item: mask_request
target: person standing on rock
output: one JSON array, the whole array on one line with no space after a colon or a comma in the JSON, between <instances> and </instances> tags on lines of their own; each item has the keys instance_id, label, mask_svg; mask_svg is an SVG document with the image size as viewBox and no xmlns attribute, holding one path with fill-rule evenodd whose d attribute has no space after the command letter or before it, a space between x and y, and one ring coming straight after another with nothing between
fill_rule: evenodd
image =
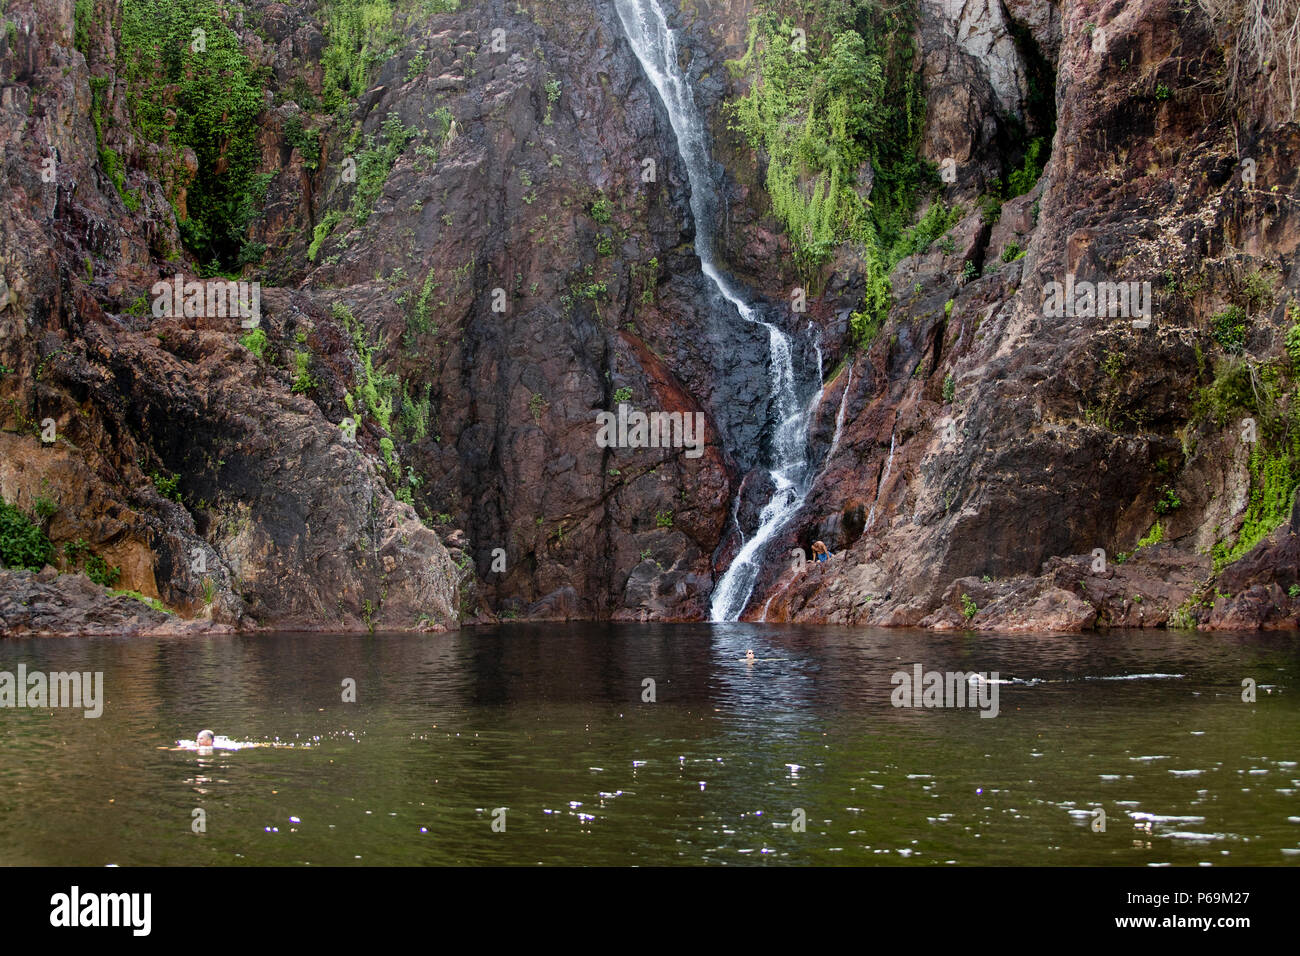
<instances>
[{"instance_id":1,"label":"person standing on rock","mask_svg":"<svg viewBox=\"0 0 1300 956\"><path fill-rule=\"evenodd\" d=\"M827 561L832 555L823 541L819 540L813 544L812 548L814 559L819 563Z\"/></svg>"}]
</instances>

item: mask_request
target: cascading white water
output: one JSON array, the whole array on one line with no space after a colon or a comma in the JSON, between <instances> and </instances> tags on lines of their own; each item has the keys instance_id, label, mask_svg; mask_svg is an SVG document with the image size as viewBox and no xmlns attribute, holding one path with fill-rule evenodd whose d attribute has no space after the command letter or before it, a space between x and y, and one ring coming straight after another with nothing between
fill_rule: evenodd
<instances>
[{"instance_id":1,"label":"cascading white water","mask_svg":"<svg viewBox=\"0 0 1300 956\"><path fill-rule=\"evenodd\" d=\"M776 422L771 451L770 475L774 488L771 498L762 510L758 529L743 545L715 589L710 610L711 621L737 620L751 597L765 547L802 505L808 491L807 410L797 397L791 340L782 330L764 319L734 290L715 264L712 227L718 220L720 201L714 185L704 123L688 83L679 66L677 39L658 0L615 0L615 8L634 53L665 106L691 188L690 203L696 230L695 248L703 272L743 321L763 326L768 332L771 374L770 391Z\"/></svg>"},{"instance_id":2,"label":"cascading white water","mask_svg":"<svg viewBox=\"0 0 1300 956\"><path fill-rule=\"evenodd\" d=\"M880 495L889 477L895 450L895 436L891 431L891 440L890 449L882 476L877 486L877 491L864 526L864 532L870 530Z\"/></svg>"}]
</instances>

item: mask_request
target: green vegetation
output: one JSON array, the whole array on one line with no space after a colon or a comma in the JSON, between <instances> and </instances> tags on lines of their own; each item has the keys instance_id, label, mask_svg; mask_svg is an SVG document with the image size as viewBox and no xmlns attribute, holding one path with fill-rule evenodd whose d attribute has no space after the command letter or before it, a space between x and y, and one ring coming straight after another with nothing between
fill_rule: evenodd
<instances>
[{"instance_id":1,"label":"green vegetation","mask_svg":"<svg viewBox=\"0 0 1300 956\"><path fill-rule=\"evenodd\" d=\"M366 408L384 431L390 431L395 391L399 383L396 376L376 370L374 366L374 353L377 347L369 343L363 324L353 314L349 307L341 302L335 302L331 308L334 318L344 324L352 338L358 356L362 364L362 380L357 387Z\"/></svg>"},{"instance_id":2,"label":"green vegetation","mask_svg":"<svg viewBox=\"0 0 1300 956\"><path fill-rule=\"evenodd\" d=\"M63 549L67 565L71 569L80 568L90 580L106 588L112 589L120 579L121 569L116 566L109 565L105 559L93 553L85 540L80 538L71 542L65 543Z\"/></svg>"},{"instance_id":3,"label":"green vegetation","mask_svg":"<svg viewBox=\"0 0 1300 956\"><path fill-rule=\"evenodd\" d=\"M1050 140L1045 137L1036 137L1028 144L1023 162L1019 168L1011 172L1006 178L1003 185L1003 195L1009 199L1022 195L1030 191L1040 179L1050 153Z\"/></svg>"},{"instance_id":4,"label":"green vegetation","mask_svg":"<svg viewBox=\"0 0 1300 956\"><path fill-rule=\"evenodd\" d=\"M397 157L405 150L407 143L419 133L415 128L404 127L396 113L390 113L382 125L383 144L376 146L373 135L366 135L366 147L359 156L357 163L357 179L349 212L356 226L363 226L371 215Z\"/></svg>"},{"instance_id":5,"label":"green vegetation","mask_svg":"<svg viewBox=\"0 0 1300 956\"><path fill-rule=\"evenodd\" d=\"M416 54L408 63L405 73L405 78L408 83L413 80L427 69L428 65L428 60L424 50L420 50Z\"/></svg>"},{"instance_id":6,"label":"green vegetation","mask_svg":"<svg viewBox=\"0 0 1300 956\"><path fill-rule=\"evenodd\" d=\"M1140 539L1137 544L1135 550L1160 544L1163 540L1163 527L1158 520L1149 531L1147 535Z\"/></svg>"},{"instance_id":7,"label":"green vegetation","mask_svg":"<svg viewBox=\"0 0 1300 956\"><path fill-rule=\"evenodd\" d=\"M337 210L330 210L313 229L313 237L308 250L308 256L311 261L316 261L323 243L343 217L342 211Z\"/></svg>"},{"instance_id":8,"label":"green vegetation","mask_svg":"<svg viewBox=\"0 0 1300 956\"><path fill-rule=\"evenodd\" d=\"M103 587L111 589L117 584L121 576L121 571L120 567L109 565L105 559L98 555L92 554L85 559L84 569L86 576L95 583Z\"/></svg>"},{"instance_id":9,"label":"green vegetation","mask_svg":"<svg viewBox=\"0 0 1300 956\"><path fill-rule=\"evenodd\" d=\"M1285 348L1295 367L1300 370L1300 302L1293 301L1288 304L1287 315L1292 324L1287 333L1285 341Z\"/></svg>"},{"instance_id":10,"label":"green vegetation","mask_svg":"<svg viewBox=\"0 0 1300 956\"><path fill-rule=\"evenodd\" d=\"M423 399L415 399L407 394L405 382L401 388L401 404L398 422L401 434L411 441L424 440L428 431L432 385L426 382Z\"/></svg>"},{"instance_id":11,"label":"green vegetation","mask_svg":"<svg viewBox=\"0 0 1300 956\"><path fill-rule=\"evenodd\" d=\"M549 79L545 85L547 101L543 124L547 126L553 125L553 108L560 98L562 92L560 83L558 79Z\"/></svg>"},{"instance_id":12,"label":"green vegetation","mask_svg":"<svg viewBox=\"0 0 1300 956\"><path fill-rule=\"evenodd\" d=\"M879 327L890 306L889 272L900 257L929 244L941 208L920 235L904 236L921 186L934 180L933 168L917 157L924 112L924 95L912 63L916 53L912 37L915 13L910 9L888 7L876 0L813 0L799 5L800 25L814 24L805 50L790 41L795 22L780 15L795 12L794 5L769 2L752 21L746 56L727 65L734 75L753 74L749 94L729 106L732 124L767 161L766 185L775 210L794 245L796 264L809 287L838 244L848 241L860 243L868 288L856 328L860 340ZM858 190L859 176L868 161L875 176L869 203Z\"/></svg>"},{"instance_id":13,"label":"green vegetation","mask_svg":"<svg viewBox=\"0 0 1300 956\"><path fill-rule=\"evenodd\" d=\"M1240 352L1244 346L1246 335L1246 312L1241 306L1233 305L1216 314L1211 321L1211 334L1214 340L1227 351Z\"/></svg>"},{"instance_id":14,"label":"green vegetation","mask_svg":"<svg viewBox=\"0 0 1300 956\"><path fill-rule=\"evenodd\" d=\"M239 339L240 343L260 360L265 360L268 343L267 337L263 329L258 327Z\"/></svg>"},{"instance_id":15,"label":"green vegetation","mask_svg":"<svg viewBox=\"0 0 1300 956\"><path fill-rule=\"evenodd\" d=\"M89 54L89 26L93 18L94 10L94 0L76 0L74 7L74 47L85 56Z\"/></svg>"},{"instance_id":16,"label":"green vegetation","mask_svg":"<svg viewBox=\"0 0 1300 956\"><path fill-rule=\"evenodd\" d=\"M58 504L51 499L38 495L33 498L33 509L38 520L46 524L58 511Z\"/></svg>"},{"instance_id":17,"label":"green vegetation","mask_svg":"<svg viewBox=\"0 0 1300 956\"><path fill-rule=\"evenodd\" d=\"M316 130L306 130L303 126L301 118L297 116L291 116L285 121L283 132L285 141L290 147L298 150L303 158L304 167L313 172L318 169L321 155L320 132Z\"/></svg>"},{"instance_id":18,"label":"green vegetation","mask_svg":"<svg viewBox=\"0 0 1300 956\"><path fill-rule=\"evenodd\" d=\"M255 174L260 158L256 120L263 107L264 73L250 62L237 35L225 25L228 14L218 0L122 0L116 72L126 79L128 104L133 124L148 142L168 144L176 156L188 146L198 158L198 173L187 186L186 207L189 218L179 221L183 240L209 273L236 268L245 243L247 227L263 199L268 177ZM118 187L120 161L102 146L103 90L94 106L101 147L101 162Z\"/></svg>"},{"instance_id":19,"label":"green vegetation","mask_svg":"<svg viewBox=\"0 0 1300 956\"><path fill-rule=\"evenodd\" d=\"M15 505L0 500L0 563L9 568L39 571L50 561L54 548L43 527Z\"/></svg>"},{"instance_id":20,"label":"green vegetation","mask_svg":"<svg viewBox=\"0 0 1300 956\"><path fill-rule=\"evenodd\" d=\"M120 596L130 598L141 602L147 605L156 611L169 615L174 613L159 601L156 599L144 596L139 591L116 589L112 589L109 593L113 596Z\"/></svg>"},{"instance_id":21,"label":"green vegetation","mask_svg":"<svg viewBox=\"0 0 1300 956\"><path fill-rule=\"evenodd\" d=\"M391 438L385 436L380 439L379 444L380 450L385 462L396 477L400 479L401 474L399 461L396 455L394 443Z\"/></svg>"},{"instance_id":22,"label":"green vegetation","mask_svg":"<svg viewBox=\"0 0 1300 956\"><path fill-rule=\"evenodd\" d=\"M955 382L952 375L948 374L943 382L942 391L943 402L946 404L951 403L955 394Z\"/></svg>"},{"instance_id":23,"label":"green vegetation","mask_svg":"<svg viewBox=\"0 0 1300 956\"><path fill-rule=\"evenodd\" d=\"M593 220L601 225L608 225L612 222L613 204L602 194L592 202L590 214Z\"/></svg>"},{"instance_id":24,"label":"green vegetation","mask_svg":"<svg viewBox=\"0 0 1300 956\"><path fill-rule=\"evenodd\" d=\"M1257 445L1250 458L1251 492L1242 527L1235 541L1230 547L1226 541L1218 543L1211 551L1216 572L1248 553L1256 544L1289 518L1296 489L1300 482L1296 464L1300 459L1300 441L1293 439L1285 451L1271 452Z\"/></svg>"},{"instance_id":25,"label":"green vegetation","mask_svg":"<svg viewBox=\"0 0 1300 956\"><path fill-rule=\"evenodd\" d=\"M1300 400L1289 360L1261 364L1245 356L1231 355L1218 364L1213 382L1201 390L1195 412L1222 427L1245 416L1256 419L1258 439L1252 446L1248 465L1251 478L1250 494L1241 529L1234 540L1222 540L1211 549L1216 572L1241 557L1288 518L1296 491L1300 484Z\"/></svg>"},{"instance_id":26,"label":"green vegetation","mask_svg":"<svg viewBox=\"0 0 1300 956\"><path fill-rule=\"evenodd\" d=\"M311 353L307 351L295 351L294 355L295 367L295 378L290 391L295 394L303 394L317 387L321 383L310 374Z\"/></svg>"},{"instance_id":27,"label":"green vegetation","mask_svg":"<svg viewBox=\"0 0 1300 956\"><path fill-rule=\"evenodd\" d=\"M430 303L432 295L438 285L433 269L430 269L425 278L414 310L408 320L407 327L409 336L427 333L431 329L430 312Z\"/></svg>"},{"instance_id":28,"label":"green vegetation","mask_svg":"<svg viewBox=\"0 0 1300 956\"><path fill-rule=\"evenodd\" d=\"M661 510L656 513L655 518L656 527L661 528L671 528L673 525L673 520L674 514L672 510Z\"/></svg>"},{"instance_id":29,"label":"green vegetation","mask_svg":"<svg viewBox=\"0 0 1300 956\"><path fill-rule=\"evenodd\" d=\"M400 39L400 34L393 24L394 4L391 0L327 0L325 30L328 44L320 60L324 70L322 96L326 109L335 110L364 93L371 69L391 55Z\"/></svg>"},{"instance_id":30,"label":"green vegetation","mask_svg":"<svg viewBox=\"0 0 1300 956\"><path fill-rule=\"evenodd\" d=\"M932 203L918 222L901 233L890 252L889 260L893 264L908 256L923 253L961 219L965 209L959 205L949 207L938 201Z\"/></svg>"},{"instance_id":31,"label":"green vegetation","mask_svg":"<svg viewBox=\"0 0 1300 956\"><path fill-rule=\"evenodd\" d=\"M424 484L424 479L414 471L413 467L408 465L406 471L406 482L395 490L397 500L414 505L414 493Z\"/></svg>"},{"instance_id":32,"label":"green vegetation","mask_svg":"<svg viewBox=\"0 0 1300 956\"><path fill-rule=\"evenodd\" d=\"M969 621L977 614L979 609L975 601L970 598L968 594L964 593L961 596L961 600L964 618Z\"/></svg>"},{"instance_id":33,"label":"green vegetation","mask_svg":"<svg viewBox=\"0 0 1300 956\"><path fill-rule=\"evenodd\" d=\"M179 482L179 475L167 476L156 470L151 470L149 476L157 491L164 497L180 503L182 499L178 486Z\"/></svg>"},{"instance_id":34,"label":"green vegetation","mask_svg":"<svg viewBox=\"0 0 1300 956\"><path fill-rule=\"evenodd\" d=\"M1161 487L1158 499L1154 507L1154 509L1157 515L1165 515L1174 512L1182 506L1182 501L1172 487L1166 485Z\"/></svg>"}]
</instances>

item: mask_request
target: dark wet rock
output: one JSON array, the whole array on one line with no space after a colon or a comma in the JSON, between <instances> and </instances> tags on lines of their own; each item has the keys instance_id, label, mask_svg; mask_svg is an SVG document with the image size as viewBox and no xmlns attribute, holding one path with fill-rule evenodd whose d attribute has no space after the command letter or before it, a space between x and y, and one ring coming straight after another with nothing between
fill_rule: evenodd
<instances>
[{"instance_id":1,"label":"dark wet rock","mask_svg":"<svg viewBox=\"0 0 1300 956\"><path fill-rule=\"evenodd\" d=\"M112 636L116 637L194 635L227 631L231 628L203 620L187 620L158 610L135 598L123 595L113 595L81 574L54 574L51 567L44 573L0 570L0 637L87 636Z\"/></svg>"}]
</instances>

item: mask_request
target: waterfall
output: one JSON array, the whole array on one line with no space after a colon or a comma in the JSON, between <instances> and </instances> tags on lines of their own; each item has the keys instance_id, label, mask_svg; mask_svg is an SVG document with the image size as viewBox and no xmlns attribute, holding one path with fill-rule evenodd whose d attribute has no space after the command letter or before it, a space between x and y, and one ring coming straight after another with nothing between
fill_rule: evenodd
<instances>
[{"instance_id":1,"label":"waterfall","mask_svg":"<svg viewBox=\"0 0 1300 956\"><path fill-rule=\"evenodd\" d=\"M713 621L737 620L751 598L766 545L801 507L810 488L807 443L808 411L797 395L791 340L779 327L763 319L722 274L715 261L713 226L721 219L721 201L714 182L705 125L689 85L679 66L677 33L670 28L659 0L615 0L615 7L629 43L666 109L691 189L690 205L696 227L695 249L704 275L713 283L727 308L742 320L767 329L770 357L770 396L775 425L768 469L775 490L760 514L759 528L742 546L715 589L709 614Z\"/></svg>"},{"instance_id":2,"label":"waterfall","mask_svg":"<svg viewBox=\"0 0 1300 956\"><path fill-rule=\"evenodd\" d=\"M847 404L852 383L852 377L853 367L851 361L846 366L847 372L846 381L837 413L835 423L835 427L829 451L827 452L822 469L818 474L817 481L824 475L834 457L839 445L846 414Z\"/></svg>"},{"instance_id":3,"label":"waterfall","mask_svg":"<svg viewBox=\"0 0 1300 956\"><path fill-rule=\"evenodd\" d=\"M889 477L895 450L895 435L891 430L891 443L885 467L881 478L877 485L876 495L864 526L864 533L870 529L881 493Z\"/></svg>"}]
</instances>

